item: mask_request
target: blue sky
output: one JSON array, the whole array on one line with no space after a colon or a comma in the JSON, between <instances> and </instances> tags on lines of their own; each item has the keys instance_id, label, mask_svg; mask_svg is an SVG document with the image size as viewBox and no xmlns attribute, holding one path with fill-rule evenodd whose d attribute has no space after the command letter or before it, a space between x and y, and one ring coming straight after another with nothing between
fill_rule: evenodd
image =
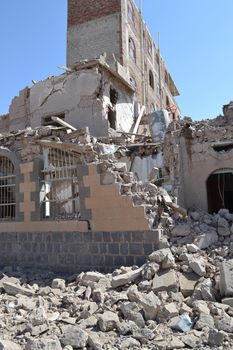
<instances>
[{"instance_id":1,"label":"blue sky","mask_svg":"<svg viewBox=\"0 0 233 350\"><path fill-rule=\"evenodd\" d=\"M181 108L183 116L190 116L194 119L212 118L222 113L222 105L228 103L233 97L232 77L233 73L233 28L232 24L233 0L142 0L144 17L152 34L157 42L158 31L160 34L160 40L161 52L174 79L181 95L177 100ZM62 73L57 67L66 63L66 35L67 7L66 0L9 0L1 2L0 13L0 56L1 78L0 105L0 114L6 113L11 100L22 89L27 85L31 85L31 80L41 80L50 75Z\"/></svg>"}]
</instances>

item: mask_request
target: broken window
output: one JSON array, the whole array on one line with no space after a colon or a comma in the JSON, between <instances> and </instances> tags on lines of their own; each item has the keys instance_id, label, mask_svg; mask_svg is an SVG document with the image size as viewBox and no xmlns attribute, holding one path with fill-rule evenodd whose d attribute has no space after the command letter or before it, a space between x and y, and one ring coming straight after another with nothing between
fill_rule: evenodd
<instances>
[{"instance_id":1,"label":"broken window","mask_svg":"<svg viewBox=\"0 0 233 350\"><path fill-rule=\"evenodd\" d=\"M130 36L129 41L129 55L136 63L136 46L132 38Z\"/></svg>"},{"instance_id":2,"label":"broken window","mask_svg":"<svg viewBox=\"0 0 233 350\"><path fill-rule=\"evenodd\" d=\"M42 172L42 185L40 193L40 200L43 218L52 220L59 219L78 219L79 215L79 193L77 167L78 159L72 152L66 150L62 144L59 148L44 148L43 152L44 156L44 168Z\"/></svg>"},{"instance_id":3,"label":"broken window","mask_svg":"<svg viewBox=\"0 0 233 350\"><path fill-rule=\"evenodd\" d=\"M64 114L55 115L51 115L42 117L42 126L48 126L48 125L52 126L61 127L61 124L60 124L56 121L53 120L52 117L57 117L61 119L61 120L65 120L65 114L63 113Z\"/></svg>"},{"instance_id":4,"label":"broken window","mask_svg":"<svg viewBox=\"0 0 233 350\"><path fill-rule=\"evenodd\" d=\"M134 22L134 9L132 4L131 1L128 1L128 18L133 24Z\"/></svg>"},{"instance_id":5,"label":"broken window","mask_svg":"<svg viewBox=\"0 0 233 350\"><path fill-rule=\"evenodd\" d=\"M149 72L149 83L150 87L154 90L154 76L151 70Z\"/></svg>"},{"instance_id":6,"label":"broken window","mask_svg":"<svg viewBox=\"0 0 233 350\"><path fill-rule=\"evenodd\" d=\"M14 166L10 159L4 156L0 157L0 220L11 220L16 217L15 216L16 202L15 183L16 179L15 173Z\"/></svg>"},{"instance_id":7,"label":"broken window","mask_svg":"<svg viewBox=\"0 0 233 350\"><path fill-rule=\"evenodd\" d=\"M207 187L208 205L208 209L210 214L216 213L222 208L226 208L233 214L233 169L219 169L210 175L207 181Z\"/></svg>"},{"instance_id":8,"label":"broken window","mask_svg":"<svg viewBox=\"0 0 233 350\"><path fill-rule=\"evenodd\" d=\"M214 150L214 151L219 152L227 152L233 149L233 143L231 142L226 142L222 143L219 143L212 146Z\"/></svg>"},{"instance_id":9,"label":"broken window","mask_svg":"<svg viewBox=\"0 0 233 350\"><path fill-rule=\"evenodd\" d=\"M108 120L110 128L116 130L116 104L118 100L118 93L114 88L110 87L110 98L111 106L109 106L108 115Z\"/></svg>"}]
</instances>

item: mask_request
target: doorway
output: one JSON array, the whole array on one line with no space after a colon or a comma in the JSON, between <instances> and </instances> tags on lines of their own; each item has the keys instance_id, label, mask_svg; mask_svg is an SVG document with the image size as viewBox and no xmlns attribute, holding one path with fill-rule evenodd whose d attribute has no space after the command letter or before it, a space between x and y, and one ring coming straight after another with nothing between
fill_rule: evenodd
<instances>
[{"instance_id":1,"label":"doorway","mask_svg":"<svg viewBox=\"0 0 233 350\"><path fill-rule=\"evenodd\" d=\"M220 169L210 175L207 181L207 188L208 206L208 210L210 214L216 213L223 208L228 209L230 213L233 213L233 169Z\"/></svg>"}]
</instances>

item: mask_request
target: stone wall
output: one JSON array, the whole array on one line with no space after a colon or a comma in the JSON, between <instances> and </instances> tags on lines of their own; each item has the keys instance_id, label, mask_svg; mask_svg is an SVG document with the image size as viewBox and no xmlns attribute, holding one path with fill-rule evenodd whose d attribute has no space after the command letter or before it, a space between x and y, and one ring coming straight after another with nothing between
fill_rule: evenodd
<instances>
[{"instance_id":1,"label":"stone wall","mask_svg":"<svg viewBox=\"0 0 233 350\"><path fill-rule=\"evenodd\" d=\"M153 231L129 232L59 232L37 233L19 232L15 233L3 232L0 233L0 266L8 266L32 268L51 270L63 273L74 273L91 270L97 270L105 272L109 272L118 267L123 266L131 266L135 264L139 266L145 262L147 255L156 249L161 232L158 230Z\"/></svg>"}]
</instances>

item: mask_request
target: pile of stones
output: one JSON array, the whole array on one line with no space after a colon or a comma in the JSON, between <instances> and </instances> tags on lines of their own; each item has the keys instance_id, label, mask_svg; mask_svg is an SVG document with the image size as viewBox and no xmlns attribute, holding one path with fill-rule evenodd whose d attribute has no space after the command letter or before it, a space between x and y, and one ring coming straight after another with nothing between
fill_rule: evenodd
<instances>
[{"instance_id":1,"label":"pile of stones","mask_svg":"<svg viewBox=\"0 0 233 350\"><path fill-rule=\"evenodd\" d=\"M122 349L164 350L181 349L233 349L233 215L226 210L222 210L214 216L198 211L191 211L188 218L176 220L164 214L162 219L166 234L162 237L159 244L159 249L148 256L148 261L142 266L121 267L110 274L103 274L99 272L87 272L65 278L47 273L16 270L6 266L2 271L0 282L0 350L62 350L89 349L98 350L107 349L111 350Z\"/></svg>"}]
</instances>

